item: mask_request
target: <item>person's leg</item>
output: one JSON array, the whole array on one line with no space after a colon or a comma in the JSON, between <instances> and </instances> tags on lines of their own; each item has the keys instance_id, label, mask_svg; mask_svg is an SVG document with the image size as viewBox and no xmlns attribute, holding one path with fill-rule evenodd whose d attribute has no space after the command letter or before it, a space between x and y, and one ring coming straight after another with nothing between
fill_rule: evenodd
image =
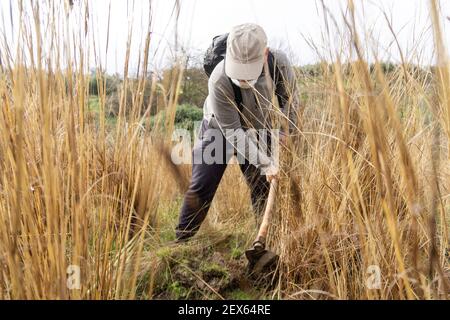
<instances>
[{"instance_id":1,"label":"person's leg","mask_svg":"<svg viewBox=\"0 0 450 320\"><path fill-rule=\"evenodd\" d=\"M240 164L240 168L244 175L251 192L251 198L253 209L255 213L257 221L259 222L259 218L261 218L264 212L266 201L268 197L270 186L269 182L267 180L265 175L261 174L261 171L254 166L247 162Z\"/></svg>"},{"instance_id":2,"label":"person's leg","mask_svg":"<svg viewBox=\"0 0 450 320\"><path fill-rule=\"evenodd\" d=\"M209 209L221 179L226 168L226 164L194 164L192 168L192 178L188 189L185 195L179 218L179 223L176 230L176 236L179 241L187 240L196 234L201 224L204 220Z\"/></svg>"},{"instance_id":3,"label":"person's leg","mask_svg":"<svg viewBox=\"0 0 450 320\"><path fill-rule=\"evenodd\" d=\"M220 161L214 161L214 163L208 164L203 161L204 152L212 143L209 138L201 137L202 140L194 147L193 154L194 162L192 168L192 176L190 184L184 198L180 213L178 225L176 229L176 233L177 241L186 241L196 234L205 218L227 165L227 159L225 155ZM221 154L219 158L223 156Z\"/></svg>"}]
</instances>

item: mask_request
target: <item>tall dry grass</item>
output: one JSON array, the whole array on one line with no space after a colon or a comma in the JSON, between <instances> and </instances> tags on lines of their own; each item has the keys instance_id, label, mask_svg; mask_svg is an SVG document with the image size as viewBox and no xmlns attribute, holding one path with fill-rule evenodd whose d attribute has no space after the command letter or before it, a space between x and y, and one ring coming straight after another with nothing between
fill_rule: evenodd
<instances>
[{"instance_id":1,"label":"tall dry grass","mask_svg":"<svg viewBox=\"0 0 450 320\"><path fill-rule=\"evenodd\" d=\"M89 53L104 50L86 42L85 37L92 32L89 1L80 2L78 28L69 28L67 21L71 8L66 3L35 1L30 8L24 5L21 12L19 43L14 47L2 37L0 96L2 108L0 116L0 167L0 299L136 299L139 276L149 270L157 270L157 259L152 252L164 245L159 231L165 225L164 207L182 194L186 181L185 168L174 167L168 160L171 136L162 137L142 129L142 97L139 93L149 80L156 89L156 80L146 78L152 40L150 24L146 30L139 62L139 83L131 105L127 105L126 93L131 47L128 40L119 118L114 131L107 130L103 111L97 119L87 116ZM308 94L297 125L296 135L283 151L281 180L277 209L269 243L281 256L276 288L268 293L275 298L298 299L446 299L449 292L448 230L449 216L450 66L445 48L437 3L430 0L438 64L428 73L419 72L406 60L391 74L384 74L378 62L372 71L365 57L367 45L360 40L361 31L355 21L354 4L350 0L344 17L346 46L330 67L324 64L324 75L318 79L299 74L299 90ZM244 184L234 166L229 167L202 233L242 231L253 225ZM167 91L167 133L171 132L182 73L182 67ZM67 287L68 265L80 266L81 288L73 291ZM369 266L378 266L381 273L381 287L371 290L367 285ZM101 111L106 109L105 81L97 71ZM156 274L150 274L147 297L151 297ZM354 52L357 58L349 63L345 51ZM103 62L97 61L99 71L104 70ZM248 232L249 244L254 235ZM125 116L125 108L133 110ZM130 27L129 40L134 35Z\"/></svg>"},{"instance_id":2,"label":"tall dry grass","mask_svg":"<svg viewBox=\"0 0 450 320\"><path fill-rule=\"evenodd\" d=\"M356 59L349 64L342 65L340 54L330 68L325 68L325 77L317 83L306 81L303 89L312 93L302 117L299 143L292 146L286 157L284 187L280 200L279 223L273 245L281 252L284 263L280 268L280 289L286 289L291 298L398 299L426 299L447 298L449 291L448 255L449 173L448 122L448 57L444 48L437 5L435 1L430 2L438 59L437 67L427 73L418 71L416 67L405 60L392 74L386 75L376 60L372 71L366 59L365 48L371 45L361 43L353 1L349 1L343 17L349 41L346 50L355 52ZM381 286L375 290L367 284L373 265L381 271Z\"/></svg>"},{"instance_id":3,"label":"tall dry grass","mask_svg":"<svg viewBox=\"0 0 450 320\"><path fill-rule=\"evenodd\" d=\"M135 91L132 105L126 105L124 92L127 85L130 51L130 40L127 49L119 118L115 130L107 131L105 123L105 82L101 75L104 68L100 61L96 66L101 111L98 118L88 116L88 58L91 53L86 36L90 29L89 2L82 2L77 22L80 29L69 28L69 17L73 14L66 2L38 1L30 5L20 2L20 33L17 47L12 47L4 37L0 88L2 104L1 125L1 183L0 299L134 298L138 268L146 239L157 236L154 230L157 223L155 215L161 197L170 197L174 188L166 183L166 173L162 171L165 154L154 150L164 143L142 131L142 123L147 119L148 109L141 118L142 92L146 81L152 81L153 93L156 85L156 79L147 80L147 71L151 30L149 24L140 61L139 84ZM82 285L80 290L69 290L67 284L69 265L80 266ZM174 82L166 103L169 110L168 125L173 122L178 84ZM132 109L131 115L125 118L125 108ZM129 39L133 36L130 28Z\"/></svg>"}]
</instances>

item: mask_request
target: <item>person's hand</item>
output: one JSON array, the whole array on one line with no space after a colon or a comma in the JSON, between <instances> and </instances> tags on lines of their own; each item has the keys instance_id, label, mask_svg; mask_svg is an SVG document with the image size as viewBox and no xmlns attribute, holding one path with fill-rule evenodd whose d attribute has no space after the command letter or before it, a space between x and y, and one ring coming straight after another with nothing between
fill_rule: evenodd
<instances>
[{"instance_id":1,"label":"person's hand","mask_svg":"<svg viewBox=\"0 0 450 320\"><path fill-rule=\"evenodd\" d=\"M278 179L278 175L266 175L266 178L269 183L272 183L272 181L276 181Z\"/></svg>"}]
</instances>

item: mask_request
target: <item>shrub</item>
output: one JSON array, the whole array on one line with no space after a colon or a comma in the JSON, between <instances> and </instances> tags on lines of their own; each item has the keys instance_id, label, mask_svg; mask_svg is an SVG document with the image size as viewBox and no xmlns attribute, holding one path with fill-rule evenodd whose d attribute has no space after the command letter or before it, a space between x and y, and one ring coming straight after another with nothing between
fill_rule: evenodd
<instances>
[{"instance_id":1,"label":"shrub","mask_svg":"<svg viewBox=\"0 0 450 320\"><path fill-rule=\"evenodd\" d=\"M203 117L203 110L195 106L184 104L186 105L178 105L176 111L175 116L174 123L177 128L181 128L186 129L190 131L194 131L195 122L201 121ZM166 117L166 110L163 110L156 115L151 118L150 124L153 129L157 122L162 125L165 123Z\"/></svg>"},{"instance_id":2,"label":"shrub","mask_svg":"<svg viewBox=\"0 0 450 320\"><path fill-rule=\"evenodd\" d=\"M122 81L119 77L119 76L104 75L102 80L105 81L105 85L106 95L109 96L117 92L119 86L121 85ZM96 73L92 73L90 77L89 82L89 91L90 95L98 95L99 93L99 89L98 85L99 85Z\"/></svg>"}]
</instances>

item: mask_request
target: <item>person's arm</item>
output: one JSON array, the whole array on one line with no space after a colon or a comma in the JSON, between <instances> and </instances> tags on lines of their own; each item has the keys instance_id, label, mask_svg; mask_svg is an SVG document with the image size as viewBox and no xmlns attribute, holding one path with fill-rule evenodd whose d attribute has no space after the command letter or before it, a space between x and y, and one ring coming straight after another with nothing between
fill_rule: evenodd
<instances>
[{"instance_id":1,"label":"person's arm","mask_svg":"<svg viewBox=\"0 0 450 320\"><path fill-rule=\"evenodd\" d=\"M247 159L249 163L259 168L264 172L273 165L271 159L263 152L258 147L257 139L251 134L251 130L244 131L241 124L238 107L235 104L232 90L221 78L215 82L210 79L208 84L209 90L208 102L210 105L215 118L226 139L234 146L239 154Z\"/></svg>"}]
</instances>

